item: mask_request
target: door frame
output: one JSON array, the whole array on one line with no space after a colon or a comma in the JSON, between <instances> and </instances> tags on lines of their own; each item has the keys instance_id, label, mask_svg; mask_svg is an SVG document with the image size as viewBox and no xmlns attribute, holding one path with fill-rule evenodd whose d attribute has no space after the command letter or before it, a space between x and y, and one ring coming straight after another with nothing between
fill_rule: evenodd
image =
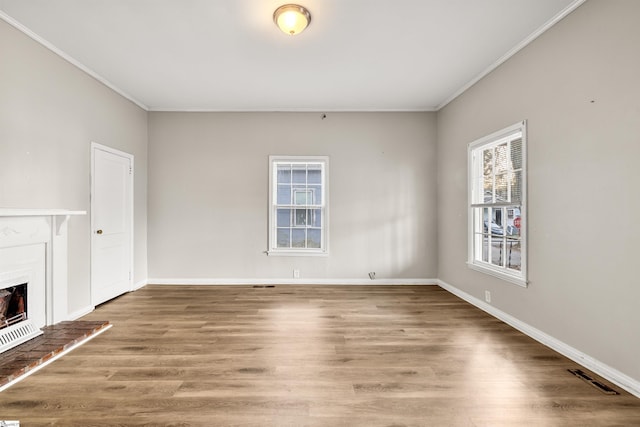
<instances>
[{"instance_id":1,"label":"door frame","mask_svg":"<svg viewBox=\"0 0 640 427\"><path fill-rule=\"evenodd\" d=\"M130 170L128 182L129 198L128 202L129 206L128 218L130 234L129 239L129 249L130 253L129 266L129 292L133 291L134 269L134 178L134 155L102 144L91 141L91 159L90 174L91 178L90 193L90 293L91 305L95 307L93 296L94 292L93 274L94 266L95 242L96 227L95 220L95 196L95 157L98 150L122 157L127 158L130 163Z\"/></svg>"}]
</instances>

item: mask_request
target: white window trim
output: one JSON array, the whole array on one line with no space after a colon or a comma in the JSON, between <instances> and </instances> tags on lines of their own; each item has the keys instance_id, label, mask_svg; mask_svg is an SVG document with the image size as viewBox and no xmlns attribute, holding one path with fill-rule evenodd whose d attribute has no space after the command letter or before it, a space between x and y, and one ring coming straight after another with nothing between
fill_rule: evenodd
<instances>
[{"instance_id":1,"label":"white window trim","mask_svg":"<svg viewBox=\"0 0 640 427\"><path fill-rule=\"evenodd\" d=\"M468 181L467 185L468 193L468 231L467 235L468 245L468 257L467 264L469 268L479 271L523 287L528 285L527 263L528 244L527 233L528 223L527 216L528 212L527 205L527 128L525 120L469 143L467 153L468 165L467 169ZM520 230L521 242L521 268L520 272L513 271L487 263L475 260L474 253L474 239L473 206L473 162L471 154L476 148L490 143L494 143L509 136L518 131L522 132L522 186L521 217L523 225Z\"/></svg>"},{"instance_id":2,"label":"white window trim","mask_svg":"<svg viewBox=\"0 0 640 427\"><path fill-rule=\"evenodd\" d=\"M268 246L267 255L272 256L329 256L329 156L291 156L269 155L269 178L268 213L269 224L268 239ZM274 182L276 182L276 170L273 165L277 162L305 163L314 162L320 162L324 163L323 199L324 207L324 214L322 232L322 240L325 246L319 249L301 248L296 249L292 248L281 249L277 247L276 229L275 224L277 219L274 210Z\"/></svg>"}]
</instances>

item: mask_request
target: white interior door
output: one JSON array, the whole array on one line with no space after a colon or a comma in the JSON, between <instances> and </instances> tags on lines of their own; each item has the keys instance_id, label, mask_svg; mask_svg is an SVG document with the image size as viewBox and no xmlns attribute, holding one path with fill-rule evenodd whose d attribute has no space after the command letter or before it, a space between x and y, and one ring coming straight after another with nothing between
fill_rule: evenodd
<instances>
[{"instance_id":1,"label":"white interior door","mask_svg":"<svg viewBox=\"0 0 640 427\"><path fill-rule=\"evenodd\" d=\"M97 305L124 293L132 290L132 266L133 197L133 156L98 144L92 143L92 177L91 222L92 231L91 246L91 296L93 305Z\"/></svg>"}]
</instances>

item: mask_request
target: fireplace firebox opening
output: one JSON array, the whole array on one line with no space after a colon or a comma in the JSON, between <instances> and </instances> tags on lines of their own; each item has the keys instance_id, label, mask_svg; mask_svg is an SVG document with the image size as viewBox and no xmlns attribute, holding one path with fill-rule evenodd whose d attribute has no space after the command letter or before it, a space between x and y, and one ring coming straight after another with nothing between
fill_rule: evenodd
<instances>
[{"instance_id":1,"label":"fireplace firebox opening","mask_svg":"<svg viewBox=\"0 0 640 427\"><path fill-rule=\"evenodd\" d=\"M22 284L6 287L0 290L0 329L2 329L25 320L27 319L27 283L22 283Z\"/></svg>"}]
</instances>

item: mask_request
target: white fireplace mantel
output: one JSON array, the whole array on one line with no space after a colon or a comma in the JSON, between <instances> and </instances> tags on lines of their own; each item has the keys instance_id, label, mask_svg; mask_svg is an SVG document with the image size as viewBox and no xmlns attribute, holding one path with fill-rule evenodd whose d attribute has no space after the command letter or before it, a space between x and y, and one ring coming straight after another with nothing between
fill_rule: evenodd
<instances>
[{"instance_id":1,"label":"white fireplace mantel","mask_svg":"<svg viewBox=\"0 0 640 427\"><path fill-rule=\"evenodd\" d=\"M42 319L36 327L55 324L68 319L67 286L68 265L67 254L67 224L70 217L76 215L85 215L87 211L81 211L58 209L30 209L0 208L0 249L6 250L10 248L36 244L44 244L46 251L44 258L45 284L45 302L46 312Z\"/></svg>"},{"instance_id":2,"label":"white fireplace mantel","mask_svg":"<svg viewBox=\"0 0 640 427\"><path fill-rule=\"evenodd\" d=\"M86 214L86 211L79 211L59 209L32 209L10 208L0 208L0 217L7 216L55 216L78 215L82 215Z\"/></svg>"}]
</instances>

